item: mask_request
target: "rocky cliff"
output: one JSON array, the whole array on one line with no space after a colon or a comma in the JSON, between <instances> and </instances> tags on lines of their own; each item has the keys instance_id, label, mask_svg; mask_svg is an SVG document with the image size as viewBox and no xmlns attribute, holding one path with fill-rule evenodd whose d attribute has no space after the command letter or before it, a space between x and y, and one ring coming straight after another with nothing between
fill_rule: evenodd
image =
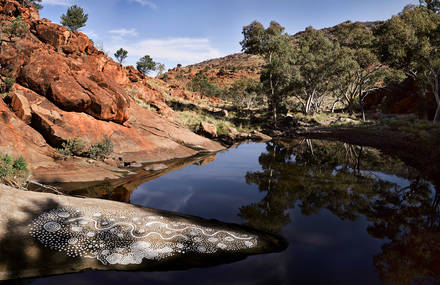
<instances>
[{"instance_id":1,"label":"rocky cliff","mask_svg":"<svg viewBox=\"0 0 440 285\"><path fill-rule=\"evenodd\" d=\"M33 8L25 8L16 0L0 0L0 26L3 31L7 31L13 20L22 19L24 29L22 34L7 33L3 32L0 53L0 90L3 98L0 102L0 152L15 155L23 155L29 163L34 179L45 181L85 181L119 177L115 169L118 164L126 165L132 162L143 162L162 161L191 156L200 151L216 151L222 149L219 144L197 135L169 120L173 112L165 103L162 93L151 86L148 79L132 67L123 67L102 52L97 50L87 36L79 32L73 32L46 19L39 19L38 11ZM107 135L114 144L114 154L111 160L105 162L92 162L79 158L64 160L54 151L66 140L77 137L82 138L90 145L102 140Z\"/></svg>"}]
</instances>

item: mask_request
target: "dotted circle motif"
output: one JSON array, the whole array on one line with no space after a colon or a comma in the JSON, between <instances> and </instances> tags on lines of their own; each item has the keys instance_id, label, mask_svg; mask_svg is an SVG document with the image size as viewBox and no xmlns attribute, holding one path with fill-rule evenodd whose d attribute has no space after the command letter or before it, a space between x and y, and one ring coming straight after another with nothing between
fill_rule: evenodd
<instances>
[{"instance_id":1,"label":"dotted circle motif","mask_svg":"<svg viewBox=\"0 0 440 285\"><path fill-rule=\"evenodd\" d=\"M61 229L61 225L59 223L55 222L48 222L43 226L46 231L52 233L59 231Z\"/></svg>"}]
</instances>

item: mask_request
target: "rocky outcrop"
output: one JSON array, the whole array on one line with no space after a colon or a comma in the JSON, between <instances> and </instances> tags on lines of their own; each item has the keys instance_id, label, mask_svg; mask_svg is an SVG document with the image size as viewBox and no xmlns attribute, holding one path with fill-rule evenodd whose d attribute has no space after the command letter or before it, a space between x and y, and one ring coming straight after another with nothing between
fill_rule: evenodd
<instances>
[{"instance_id":1,"label":"rocky outcrop","mask_svg":"<svg viewBox=\"0 0 440 285\"><path fill-rule=\"evenodd\" d=\"M16 17L21 16L25 19L34 20L38 20L39 18L38 10L32 7L25 7L18 2L19 1L0 0L0 15L3 15L11 17Z\"/></svg>"},{"instance_id":2,"label":"rocky outcrop","mask_svg":"<svg viewBox=\"0 0 440 285\"><path fill-rule=\"evenodd\" d=\"M23 155L30 164L34 179L42 181L79 181L111 179L121 176L115 170L116 165L105 165L100 162L90 163L83 159L62 160L54 150L62 145L68 139L79 137L91 145L109 136L114 145L113 159L139 164L170 160L194 155L201 151L214 152L223 149L219 144L197 135L169 120L173 118L173 111L166 105L163 92L150 85L150 80L132 67L125 68L94 47L93 43L82 33L70 31L45 19L40 20L35 9L23 7L17 0L0 0L0 14L1 24L4 28L15 18L21 15L28 31L23 38L12 36L10 40L3 41L0 56L0 81L13 77L16 83L4 100L0 100L1 125L0 152L6 152L16 156Z\"/></svg>"},{"instance_id":3,"label":"rocky outcrop","mask_svg":"<svg viewBox=\"0 0 440 285\"><path fill-rule=\"evenodd\" d=\"M282 238L237 225L224 223L176 213L140 207L123 203L94 199L84 199L41 193L21 191L0 185L0 199L2 203L0 210L0 280L43 276L90 270L170 270L214 265L242 259L250 255L274 252L284 250L287 244Z\"/></svg>"}]
</instances>

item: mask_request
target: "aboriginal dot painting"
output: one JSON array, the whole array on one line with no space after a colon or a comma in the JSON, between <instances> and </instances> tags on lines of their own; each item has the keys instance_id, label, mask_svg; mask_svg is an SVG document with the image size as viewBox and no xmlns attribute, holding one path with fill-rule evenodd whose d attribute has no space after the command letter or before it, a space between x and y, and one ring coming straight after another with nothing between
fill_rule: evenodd
<instances>
[{"instance_id":1,"label":"aboriginal dot painting","mask_svg":"<svg viewBox=\"0 0 440 285\"><path fill-rule=\"evenodd\" d=\"M193 252L208 254L213 254L220 251L233 251L255 247L257 243L257 237L224 230L197 225L180 220L172 220L164 216L152 215L136 215L140 212L126 212L122 214L108 213L91 208L78 209L60 208L43 213L34 220L30 227L30 235L39 241L43 246L59 252L63 252L68 256L72 257L95 258L105 265L126 264L141 264L144 260L160 260L171 256Z\"/></svg>"}]
</instances>

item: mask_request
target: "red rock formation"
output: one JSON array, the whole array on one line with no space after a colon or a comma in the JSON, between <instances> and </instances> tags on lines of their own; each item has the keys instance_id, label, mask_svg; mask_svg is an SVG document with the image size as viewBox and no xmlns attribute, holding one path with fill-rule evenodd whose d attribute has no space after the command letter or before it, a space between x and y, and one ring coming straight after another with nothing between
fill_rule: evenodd
<instances>
[{"instance_id":1,"label":"red rock formation","mask_svg":"<svg viewBox=\"0 0 440 285\"><path fill-rule=\"evenodd\" d=\"M421 117L433 118L436 110L436 103L433 95L431 92L427 92L425 98L422 97L419 89L413 80L408 79L403 82L394 86L373 93L366 98L366 109L375 109L380 108L382 112L394 114L417 114Z\"/></svg>"},{"instance_id":2,"label":"red rock formation","mask_svg":"<svg viewBox=\"0 0 440 285\"><path fill-rule=\"evenodd\" d=\"M0 0L0 25L6 26L13 19L21 15L29 29L24 38L11 37L11 40L3 41L0 57L0 79L13 76L16 83L4 101L0 100L0 151L24 156L30 163L34 177L43 181L83 181L117 177L111 166L100 162L90 165L79 159L62 161L54 149L70 138L81 137L90 145L102 140L107 135L114 144L114 157L124 161L151 162L187 157L198 153L195 149L213 151L221 149L220 145L197 135L165 118L174 116L172 111L165 103L164 95L148 83L150 80L132 67L125 68L95 48L92 42L82 33L70 31L45 19L40 20L36 9L23 7L16 0ZM158 113L146 109L148 105Z\"/></svg>"}]
</instances>

